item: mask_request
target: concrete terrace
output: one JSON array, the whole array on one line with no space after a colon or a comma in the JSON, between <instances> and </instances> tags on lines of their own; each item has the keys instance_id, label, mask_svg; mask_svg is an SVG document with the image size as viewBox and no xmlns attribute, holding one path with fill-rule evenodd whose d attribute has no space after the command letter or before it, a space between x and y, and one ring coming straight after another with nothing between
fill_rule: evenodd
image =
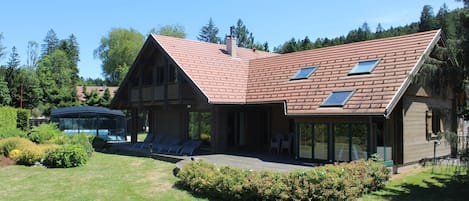
<instances>
[{"instance_id":1,"label":"concrete terrace","mask_svg":"<svg viewBox=\"0 0 469 201\"><path fill-rule=\"evenodd\" d=\"M320 164L301 162L290 157L285 154L269 153L242 153L244 154L236 153L197 153L192 156L184 156L153 153L146 149L134 149L130 143L117 143L111 145L107 152L119 154L139 156L146 157L150 157L159 160L175 163L176 167L180 168L185 164L193 160L204 160L214 164L219 167L223 166L227 166L247 169L252 170L261 170L285 172L306 169L314 167Z\"/></svg>"}]
</instances>

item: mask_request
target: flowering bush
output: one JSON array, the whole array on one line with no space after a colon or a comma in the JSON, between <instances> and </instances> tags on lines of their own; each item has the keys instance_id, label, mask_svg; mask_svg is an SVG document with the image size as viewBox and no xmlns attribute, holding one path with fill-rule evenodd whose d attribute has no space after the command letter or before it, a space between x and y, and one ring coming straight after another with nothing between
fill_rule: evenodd
<instances>
[{"instance_id":1,"label":"flowering bush","mask_svg":"<svg viewBox=\"0 0 469 201\"><path fill-rule=\"evenodd\" d=\"M180 179L179 184L195 193L209 197L218 198L224 200L349 200L357 198L361 195L382 188L389 177L389 170L380 164L375 162L361 160L348 163L343 163L336 165L327 165L306 170L296 171L288 173L280 173L265 171L252 171L229 167L225 167L217 168L213 165L201 160L188 163L179 171L177 175Z\"/></svg>"}]
</instances>

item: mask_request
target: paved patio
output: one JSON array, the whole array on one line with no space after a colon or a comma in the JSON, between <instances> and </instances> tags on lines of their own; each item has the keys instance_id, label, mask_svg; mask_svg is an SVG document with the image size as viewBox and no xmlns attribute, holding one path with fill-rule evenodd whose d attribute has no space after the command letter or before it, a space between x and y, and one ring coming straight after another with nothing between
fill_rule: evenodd
<instances>
[{"instance_id":1,"label":"paved patio","mask_svg":"<svg viewBox=\"0 0 469 201\"><path fill-rule=\"evenodd\" d=\"M132 149L130 143L121 143L119 144L113 144L109 150L111 152L121 154L150 157L159 160L175 163L177 168L181 168L186 163L192 160L204 160L214 164L217 166L227 166L250 169L251 170L264 170L285 172L311 168L318 165L314 163L307 163L296 160L284 154L270 153L217 153L211 154L209 153L197 154L193 156L183 156L152 153L147 150Z\"/></svg>"}]
</instances>

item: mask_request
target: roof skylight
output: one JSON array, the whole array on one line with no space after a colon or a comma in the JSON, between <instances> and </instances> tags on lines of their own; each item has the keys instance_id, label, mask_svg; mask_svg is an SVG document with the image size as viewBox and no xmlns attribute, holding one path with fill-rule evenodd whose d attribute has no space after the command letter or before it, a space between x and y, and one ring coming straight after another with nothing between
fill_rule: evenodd
<instances>
[{"instance_id":1,"label":"roof skylight","mask_svg":"<svg viewBox=\"0 0 469 201\"><path fill-rule=\"evenodd\" d=\"M290 80L294 80L305 79L309 78L311 75L312 74L316 71L317 67L318 66L311 66L313 67L308 67L302 68L299 70L298 71Z\"/></svg>"},{"instance_id":2,"label":"roof skylight","mask_svg":"<svg viewBox=\"0 0 469 201\"><path fill-rule=\"evenodd\" d=\"M371 73L371 72L379 62L381 60L377 59L372 59L374 60L370 60L362 61L358 62L355 66L348 74L349 75L363 74L367 74Z\"/></svg>"},{"instance_id":3,"label":"roof skylight","mask_svg":"<svg viewBox=\"0 0 469 201\"><path fill-rule=\"evenodd\" d=\"M351 97L355 91L356 90L343 90L341 91L333 91L326 99L321 105L321 107L342 107Z\"/></svg>"}]
</instances>

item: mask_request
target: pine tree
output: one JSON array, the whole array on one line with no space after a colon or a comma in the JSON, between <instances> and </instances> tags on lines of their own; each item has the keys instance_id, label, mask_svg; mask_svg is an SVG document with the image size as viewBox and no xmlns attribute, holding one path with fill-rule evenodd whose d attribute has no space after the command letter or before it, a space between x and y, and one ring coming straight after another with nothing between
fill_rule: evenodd
<instances>
[{"instance_id":1,"label":"pine tree","mask_svg":"<svg viewBox=\"0 0 469 201\"><path fill-rule=\"evenodd\" d=\"M3 37L3 33L0 33L0 60L1 60L5 53L4 52L5 48L2 44L1 41L2 43Z\"/></svg>"},{"instance_id":2,"label":"pine tree","mask_svg":"<svg viewBox=\"0 0 469 201\"><path fill-rule=\"evenodd\" d=\"M202 27L198 37L197 38L198 40L206 42L214 43L218 43L221 41L219 37L217 36L219 31L219 30L214 23L211 17L208 24Z\"/></svg>"},{"instance_id":3,"label":"pine tree","mask_svg":"<svg viewBox=\"0 0 469 201\"><path fill-rule=\"evenodd\" d=\"M42 55L46 55L51 54L54 50L58 48L59 44L59 40L54 30L52 29L50 29L47 33L45 38L44 40L44 44L40 45L42 46Z\"/></svg>"},{"instance_id":4,"label":"pine tree","mask_svg":"<svg viewBox=\"0 0 469 201\"><path fill-rule=\"evenodd\" d=\"M21 80L19 75L20 60L19 55L15 46L13 46L12 49L9 59L7 63L7 69L5 77L5 81L9 84L7 84L10 94L11 100L11 106L17 107L19 106L20 88Z\"/></svg>"},{"instance_id":5,"label":"pine tree","mask_svg":"<svg viewBox=\"0 0 469 201\"><path fill-rule=\"evenodd\" d=\"M430 5L425 5L421 13L419 25L419 32L431 30L435 28L433 9Z\"/></svg>"}]
</instances>

